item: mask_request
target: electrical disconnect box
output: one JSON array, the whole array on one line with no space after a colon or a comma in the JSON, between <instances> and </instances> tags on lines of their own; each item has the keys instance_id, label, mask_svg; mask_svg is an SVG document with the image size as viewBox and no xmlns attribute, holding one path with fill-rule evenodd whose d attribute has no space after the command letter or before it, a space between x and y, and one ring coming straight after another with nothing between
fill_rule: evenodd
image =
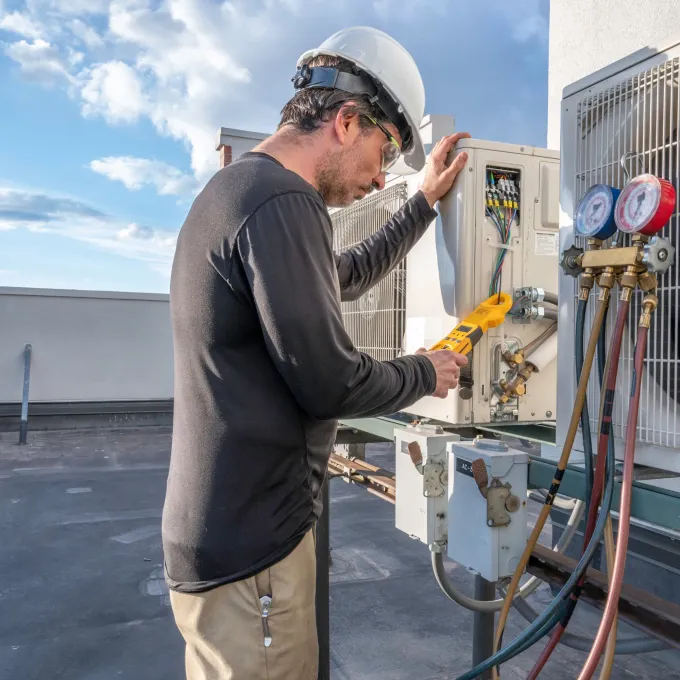
<instances>
[{"instance_id":1,"label":"electrical disconnect box","mask_svg":"<svg viewBox=\"0 0 680 680\"><path fill-rule=\"evenodd\" d=\"M510 448L502 441L477 439L472 442L453 442L448 445L449 462L448 543L449 558L478 573L484 578L493 582L513 575L525 548L527 539L527 498L528 454Z\"/></svg>"},{"instance_id":2,"label":"electrical disconnect box","mask_svg":"<svg viewBox=\"0 0 680 680\"><path fill-rule=\"evenodd\" d=\"M402 428L395 432L396 444L396 497L395 520L396 528L429 546L446 540L447 530L448 496L448 460L447 445L460 439L459 435L438 433L436 428L425 426Z\"/></svg>"}]
</instances>

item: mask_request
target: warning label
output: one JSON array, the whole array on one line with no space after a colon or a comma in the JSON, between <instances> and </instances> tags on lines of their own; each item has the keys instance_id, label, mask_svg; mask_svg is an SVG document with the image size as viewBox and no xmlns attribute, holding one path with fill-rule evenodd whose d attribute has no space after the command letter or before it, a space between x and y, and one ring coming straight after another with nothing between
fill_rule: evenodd
<instances>
[{"instance_id":1,"label":"warning label","mask_svg":"<svg viewBox=\"0 0 680 680\"><path fill-rule=\"evenodd\" d=\"M559 252L559 232L535 232L535 255L540 256L557 256Z\"/></svg>"}]
</instances>

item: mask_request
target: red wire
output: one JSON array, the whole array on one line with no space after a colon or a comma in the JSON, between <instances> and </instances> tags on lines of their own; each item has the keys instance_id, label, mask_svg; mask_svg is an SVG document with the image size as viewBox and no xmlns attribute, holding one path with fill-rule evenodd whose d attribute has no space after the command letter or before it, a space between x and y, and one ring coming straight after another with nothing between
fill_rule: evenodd
<instances>
[{"instance_id":1,"label":"red wire","mask_svg":"<svg viewBox=\"0 0 680 680\"><path fill-rule=\"evenodd\" d=\"M615 560L604 613L595 641L578 680L590 680L596 670L607 641L618 607L618 603L623 583L630 528L632 489L637 425L644 360L648 335L648 328L639 326L635 354L635 364L634 385L630 400L625 445L623 476L620 504Z\"/></svg>"},{"instance_id":2,"label":"red wire","mask_svg":"<svg viewBox=\"0 0 680 680\"><path fill-rule=\"evenodd\" d=\"M610 351L610 361L606 378L606 383L604 403L601 407L602 411L602 424L598 440L597 459L590 505L582 549L582 554L592 538L597 518L597 511L604 486L606 456L611 429L613 402L616 384L622 341L629 309L629 301L620 301ZM555 628L547 645L528 676L526 680L536 680L564 633L573 612L573 608L560 622ZM575 606L579 599L581 590L585 582L585 573L569 596Z\"/></svg>"}]
</instances>

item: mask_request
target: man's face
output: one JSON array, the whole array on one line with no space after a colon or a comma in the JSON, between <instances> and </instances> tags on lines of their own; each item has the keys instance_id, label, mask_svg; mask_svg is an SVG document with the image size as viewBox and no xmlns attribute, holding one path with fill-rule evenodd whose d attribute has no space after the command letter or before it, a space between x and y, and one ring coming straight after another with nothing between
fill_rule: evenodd
<instances>
[{"instance_id":1,"label":"man's face","mask_svg":"<svg viewBox=\"0 0 680 680\"><path fill-rule=\"evenodd\" d=\"M382 170L382 148L390 140L378 126L360 128L359 119L356 115L347 127L339 149L331 151L327 154L317 171L317 180L320 193L329 207L345 207L363 198L374 189L383 189L385 181L385 174ZM389 124L382 124L400 145L401 141L395 126Z\"/></svg>"}]
</instances>

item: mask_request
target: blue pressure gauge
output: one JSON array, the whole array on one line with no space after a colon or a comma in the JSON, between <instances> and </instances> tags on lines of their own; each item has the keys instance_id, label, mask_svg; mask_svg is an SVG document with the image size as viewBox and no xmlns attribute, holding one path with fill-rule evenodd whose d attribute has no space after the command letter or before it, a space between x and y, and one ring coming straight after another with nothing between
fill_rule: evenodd
<instances>
[{"instance_id":1,"label":"blue pressure gauge","mask_svg":"<svg viewBox=\"0 0 680 680\"><path fill-rule=\"evenodd\" d=\"M591 187L578 204L575 215L575 228L580 235L590 238L605 240L613 236L617 228L615 220L615 213L614 209L620 190L605 184L598 184Z\"/></svg>"}]
</instances>

